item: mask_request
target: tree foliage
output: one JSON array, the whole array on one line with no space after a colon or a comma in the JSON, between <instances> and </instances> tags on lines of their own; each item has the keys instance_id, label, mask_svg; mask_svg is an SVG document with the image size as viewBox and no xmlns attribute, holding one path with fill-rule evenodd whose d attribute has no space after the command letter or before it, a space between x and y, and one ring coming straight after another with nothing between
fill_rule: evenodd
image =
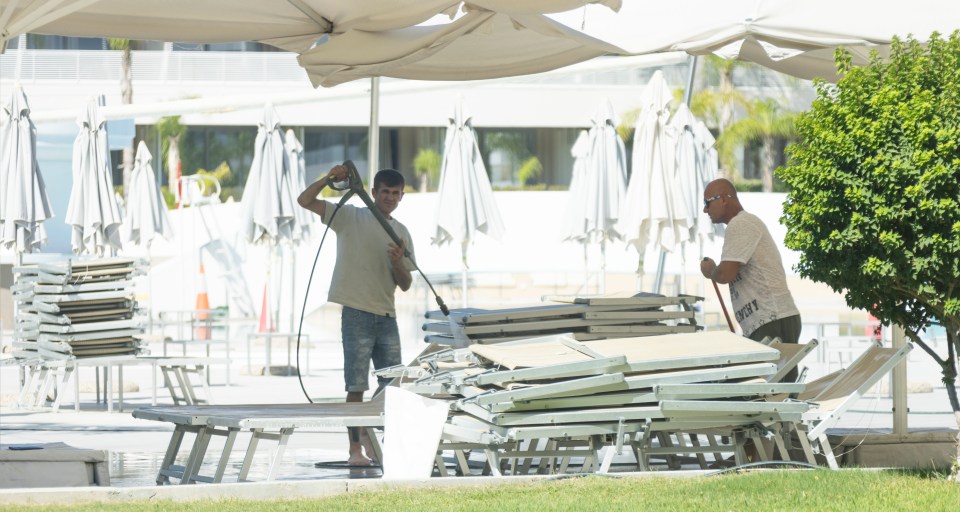
<instances>
[{"instance_id":1,"label":"tree foliage","mask_svg":"<svg viewBox=\"0 0 960 512\"><path fill-rule=\"evenodd\" d=\"M439 182L439 177L442 164L442 158L439 152L431 148L420 148L414 158L412 164L413 168L421 183L420 191L425 192L431 187L435 188Z\"/></svg>"},{"instance_id":2,"label":"tree foliage","mask_svg":"<svg viewBox=\"0 0 960 512\"><path fill-rule=\"evenodd\" d=\"M844 295L849 306L866 309L882 320L902 325L908 336L940 364L954 412L960 410L956 393L957 351L960 346L960 31L945 39L935 34L924 45L913 39L894 40L887 60L875 54L867 67L852 67L849 55L838 50L837 63L842 77L836 85L816 82L817 97L811 110L800 115L795 126L801 141L788 147L789 163L776 173L790 188L782 220L787 227L786 246L802 252L797 269L802 276L827 284ZM946 328L948 352L944 357L922 341L919 334L936 322Z\"/></svg>"},{"instance_id":3,"label":"tree foliage","mask_svg":"<svg viewBox=\"0 0 960 512\"><path fill-rule=\"evenodd\" d=\"M719 159L729 169L733 169L736 161L734 149L751 142L761 142L761 179L763 192L774 192L773 177L776 139L793 137L796 133L795 126L796 114L785 110L776 99L757 99L746 104L747 115L734 123L717 138L717 147Z\"/></svg>"},{"instance_id":4,"label":"tree foliage","mask_svg":"<svg viewBox=\"0 0 960 512\"><path fill-rule=\"evenodd\" d=\"M522 163L517 172L517 177L521 187L526 187L540 177L543 171L543 165L537 156L531 156Z\"/></svg>"}]
</instances>

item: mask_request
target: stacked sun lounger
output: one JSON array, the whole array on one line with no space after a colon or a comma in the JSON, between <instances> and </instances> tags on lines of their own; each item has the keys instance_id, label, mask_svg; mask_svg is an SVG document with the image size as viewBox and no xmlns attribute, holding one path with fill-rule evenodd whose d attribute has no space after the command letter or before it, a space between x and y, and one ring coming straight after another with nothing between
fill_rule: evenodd
<instances>
[{"instance_id":1,"label":"stacked sun lounger","mask_svg":"<svg viewBox=\"0 0 960 512\"><path fill-rule=\"evenodd\" d=\"M39 360L38 344L39 330L39 317L33 305L34 287L38 276L36 267L29 266L14 268L14 283L11 288L14 311L13 348L13 356L20 360Z\"/></svg>"},{"instance_id":2,"label":"stacked sun lounger","mask_svg":"<svg viewBox=\"0 0 960 512\"><path fill-rule=\"evenodd\" d=\"M21 343L33 343L39 356L45 359L65 359L108 356L137 355L141 350L142 321L136 317L132 277L142 272L139 260L123 258L68 260L51 263L39 263L33 267L21 269L18 296L25 306L18 312L18 326L23 325Z\"/></svg>"},{"instance_id":3,"label":"stacked sun lounger","mask_svg":"<svg viewBox=\"0 0 960 512\"><path fill-rule=\"evenodd\" d=\"M701 298L690 296L667 297L649 294L640 294L632 297L590 297L563 299L566 303L509 309L489 310L468 308L451 310L448 317L438 310L428 312L425 316L429 321L422 326L426 342L462 347L470 343L489 344L562 333L569 334L580 341L624 337L629 337L696 332L699 328L695 323L692 305Z\"/></svg>"},{"instance_id":4,"label":"stacked sun lounger","mask_svg":"<svg viewBox=\"0 0 960 512\"><path fill-rule=\"evenodd\" d=\"M491 466L504 459L553 458L560 455L558 443L580 441L573 452L597 463L596 458L589 455L614 438L619 443L657 434L709 428L751 429L751 435L766 435L765 426L798 421L811 404L796 401L756 402L756 398L775 393L787 395L803 391L803 384L766 382L768 378L778 373L779 350L728 332L697 333L581 341L565 334L488 345L474 344L465 349L448 349L421 358L421 368L395 368L392 374L405 378L402 387L419 394L450 399L453 413L444 429L444 441L482 447ZM723 385L710 391L682 393L676 389L660 390L667 385ZM650 445L633 442L634 448ZM747 435L737 439L741 446ZM647 461L638 454L637 462Z\"/></svg>"}]
</instances>

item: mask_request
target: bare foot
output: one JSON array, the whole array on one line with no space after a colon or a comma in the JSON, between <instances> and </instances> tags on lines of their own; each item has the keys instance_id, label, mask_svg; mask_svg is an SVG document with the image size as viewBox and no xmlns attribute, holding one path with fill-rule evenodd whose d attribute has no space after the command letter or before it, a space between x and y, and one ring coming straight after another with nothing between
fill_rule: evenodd
<instances>
[{"instance_id":1,"label":"bare foot","mask_svg":"<svg viewBox=\"0 0 960 512\"><path fill-rule=\"evenodd\" d=\"M372 461L359 452L355 454L351 454L347 461L347 465L355 467L368 466L372 465Z\"/></svg>"},{"instance_id":2,"label":"bare foot","mask_svg":"<svg viewBox=\"0 0 960 512\"><path fill-rule=\"evenodd\" d=\"M376 455L373 442L365 431L360 435L360 442L364 453L369 460L371 465L379 465L379 461Z\"/></svg>"}]
</instances>

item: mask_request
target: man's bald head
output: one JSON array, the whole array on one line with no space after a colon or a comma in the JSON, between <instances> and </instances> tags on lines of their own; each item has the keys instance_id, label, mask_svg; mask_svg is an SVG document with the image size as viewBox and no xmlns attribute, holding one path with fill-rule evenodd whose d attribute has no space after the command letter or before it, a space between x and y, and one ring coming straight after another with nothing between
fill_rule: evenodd
<instances>
[{"instance_id":1,"label":"man's bald head","mask_svg":"<svg viewBox=\"0 0 960 512\"><path fill-rule=\"evenodd\" d=\"M737 192L732 182L724 178L719 178L709 183L705 189L705 194L709 197L717 195L737 197Z\"/></svg>"},{"instance_id":2,"label":"man's bald head","mask_svg":"<svg viewBox=\"0 0 960 512\"><path fill-rule=\"evenodd\" d=\"M732 182L726 179L720 178L711 182L705 187L704 194L704 205L703 212L707 213L713 223L727 223L743 209L738 199L736 190Z\"/></svg>"}]
</instances>

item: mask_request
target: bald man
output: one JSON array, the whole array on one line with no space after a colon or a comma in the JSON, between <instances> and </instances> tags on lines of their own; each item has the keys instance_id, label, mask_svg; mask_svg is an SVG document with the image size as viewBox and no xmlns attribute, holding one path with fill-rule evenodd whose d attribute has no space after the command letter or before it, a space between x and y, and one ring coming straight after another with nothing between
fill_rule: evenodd
<instances>
[{"instance_id":1,"label":"bald man","mask_svg":"<svg viewBox=\"0 0 960 512\"><path fill-rule=\"evenodd\" d=\"M725 179L719 179L712 182L705 188L703 210L713 222L727 224L720 263L716 264L711 258L705 258L701 263L701 272L706 278L729 286L733 312L745 336L757 341L767 337L779 337L783 343L798 343L801 329L801 317L787 285L781 257L772 236L760 218L744 210L739 201L736 190L731 182ZM795 381L798 375L795 368L784 381Z\"/></svg>"}]
</instances>

